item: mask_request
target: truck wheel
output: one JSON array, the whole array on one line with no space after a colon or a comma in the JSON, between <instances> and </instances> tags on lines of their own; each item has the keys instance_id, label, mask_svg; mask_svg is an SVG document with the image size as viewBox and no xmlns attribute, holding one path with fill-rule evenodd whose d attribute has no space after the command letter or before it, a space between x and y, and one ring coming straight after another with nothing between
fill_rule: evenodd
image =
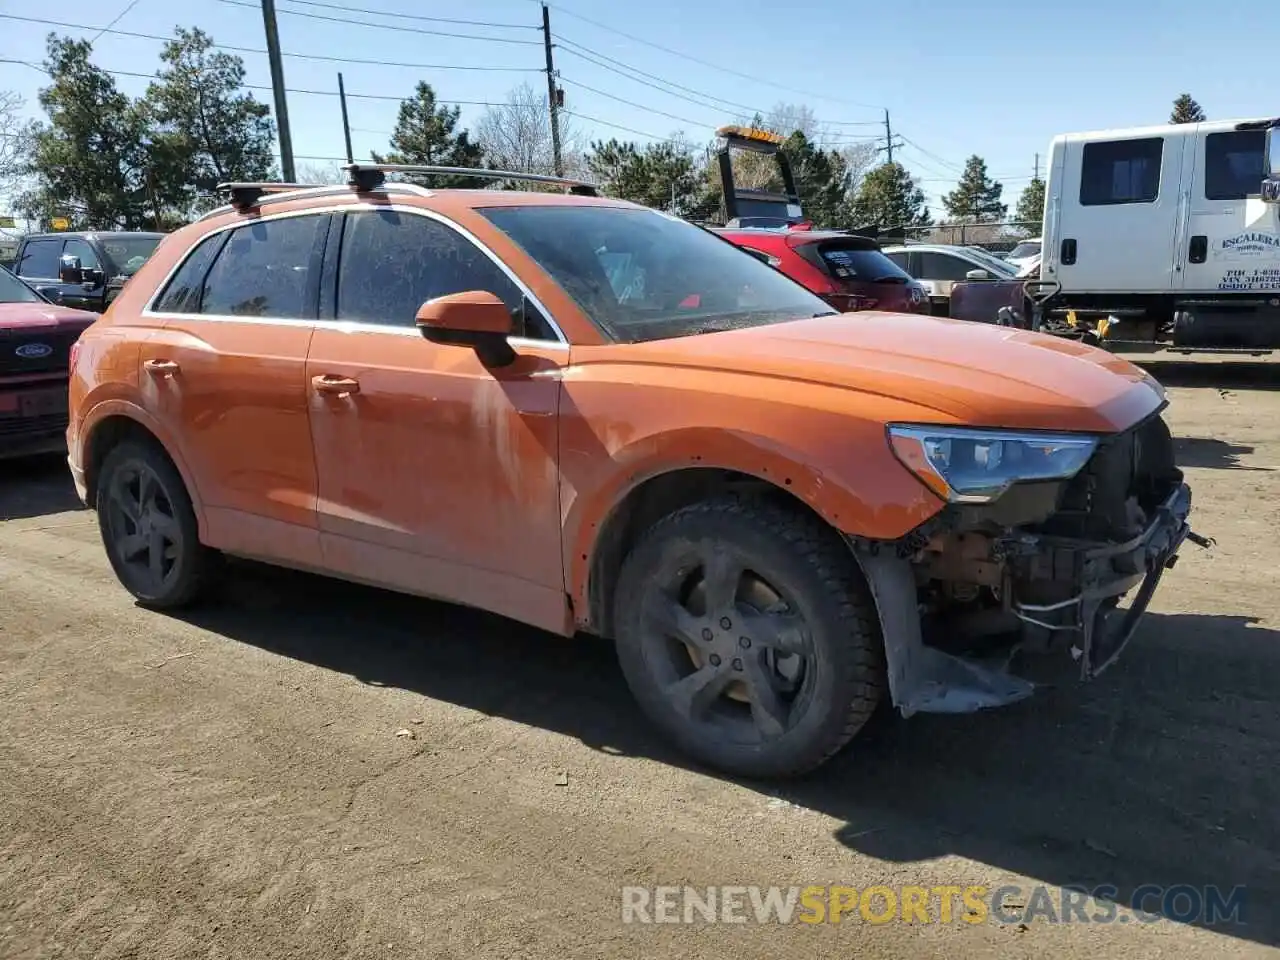
<instances>
[{"instance_id":1,"label":"truck wheel","mask_svg":"<svg viewBox=\"0 0 1280 960\"><path fill-rule=\"evenodd\" d=\"M110 450L99 472L96 501L100 532L109 561L120 582L143 605L157 609L177 608L195 601L210 583L221 555L199 543L197 523L190 498L179 473L165 452L157 444L128 440Z\"/></svg>"},{"instance_id":2,"label":"truck wheel","mask_svg":"<svg viewBox=\"0 0 1280 960\"><path fill-rule=\"evenodd\" d=\"M644 713L684 751L700 761L731 774L775 778L800 776L835 755L870 718L883 695L885 676L882 639L873 599L846 545L817 519L761 501L726 498L706 501L676 511L653 526L625 559L615 591L614 625L621 668Z\"/></svg>"}]
</instances>

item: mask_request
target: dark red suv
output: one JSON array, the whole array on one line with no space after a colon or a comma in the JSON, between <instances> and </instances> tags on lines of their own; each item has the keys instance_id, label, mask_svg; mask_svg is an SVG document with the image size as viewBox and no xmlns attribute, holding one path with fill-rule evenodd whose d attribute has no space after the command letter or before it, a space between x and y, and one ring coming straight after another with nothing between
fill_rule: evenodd
<instances>
[{"instance_id":1,"label":"dark red suv","mask_svg":"<svg viewBox=\"0 0 1280 960\"><path fill-rule=\"evenodd\" d=\"M727 227L713 228L714 232L756 256L805 286L842 312L869 310L909 313L928 313L928 298L924 287L882 253L877 242L872 239L837 231L818 231L789 227L767 228Z\"/></svg>"}]
</instances>

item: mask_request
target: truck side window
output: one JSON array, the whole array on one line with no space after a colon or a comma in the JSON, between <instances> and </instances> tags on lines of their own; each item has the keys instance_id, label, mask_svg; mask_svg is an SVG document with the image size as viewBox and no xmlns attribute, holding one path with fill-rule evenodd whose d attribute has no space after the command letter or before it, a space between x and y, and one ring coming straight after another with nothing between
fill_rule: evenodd
<instances>
[{"instance_id":1,"label":"truck side window","mask_svg":"<svg viewBox=\"0 0 1280 960\"><path fill-rule=\"evenodd\" d=\"M25 278L54 279L59 278L59 262L64 240L59 239L34 239L27 242L23 248L17 271L18 275Z\"/></svg>"},{"instance_id":2,"label":"truck side window","mask_svg":"<svg viewBox=\"0 0 1280 960\"><path fill-rule=\"evenodd\" d=\"M100 269L99 260L92 246L84 240L72 237L66 240L62 256L77 256L81 262L81 267L86 270L93 270Z\"/></svg>"},{"instance_id":3,"label":"truck side window","mask_svg":"<svg viewBox=\"0 0 1280 960\"><path fill-rule=\"evenodd\" d=\"M1081 206L1108 205L1154 202L1158 198L1164 138L1144 138L1088 143L1083 147L1080 198Z\"/></svg>"},{"instance_id":4,"label":"truck side window","mask_svg":"<svg viewBox=\"0 0 1280 960\"><path fill-rule=\"evenodd\" d=\"M1239 200L1259 195L1261 182L1265 177L1264 158L1265 130L1245 130L1209 134L1205 140L1205 200Z\"/></svg>"}]
</instances>

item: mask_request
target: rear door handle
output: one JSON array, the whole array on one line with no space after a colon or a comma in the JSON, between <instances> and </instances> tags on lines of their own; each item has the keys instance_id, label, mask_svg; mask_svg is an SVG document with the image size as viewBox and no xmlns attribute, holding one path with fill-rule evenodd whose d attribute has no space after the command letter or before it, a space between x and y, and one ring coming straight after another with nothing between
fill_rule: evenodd
<instances>
[{"instance_id":1,"label":"rear door handle","mask_svg":"<svg viewBox=\"0 0 1280 960\"><path fill-rule=\"evenodd\" d=\"M358 393L360 389L359 383L356 379L327 375L319 375L312 378L312 383L315 390L321 393L342 396Z\"/></svg>"},{"instance_id":2,"label":"rear door handle","mask_svg":"<svg viewBox=\"0 0 1280 960\"><path fill-rule=\"evenodd\" d=\"M153 359L145 361L144 366L149 373L159 376L170 377L179 371L179 364L172 361L161 359Z\"/></svg>"}]
</instances>

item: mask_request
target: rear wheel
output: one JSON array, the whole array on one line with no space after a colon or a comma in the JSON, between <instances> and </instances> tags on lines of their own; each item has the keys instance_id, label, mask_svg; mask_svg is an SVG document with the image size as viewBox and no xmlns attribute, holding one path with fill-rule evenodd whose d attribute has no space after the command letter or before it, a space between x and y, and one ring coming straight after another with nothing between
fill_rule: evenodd
<instances>
[{"instance_id":1,"label":"rear wheel","mask_svg":"<svg viewBox=\"0 0 1280 960\"><path fill-rule=\"evenodd\" d=\"M680 509L655 525L625 560L616 589L615 620L619 659L626 678L646 715L692 757L728 773L766 777L796 776L814 769L840 750L873 714L884 689L883 648L873 602L848 548L818 520L765 502L725 498Z\"/></svg>"},{"instance_id":2,"label":"rear wheel","mask_svg":"<svg viewBox=\"0 0 1280 960\"><path fill-rule=\"evenodd\" d=\"M119 580L142 604L155 608L172 608L185 605L199 598L211 581L219 555L199 542L197 525L192 504L180 474L165 452L157 444L128 439L110 451L100 468L96 502L100 530L107 556Z\"/></svg>"}]
</instances>

